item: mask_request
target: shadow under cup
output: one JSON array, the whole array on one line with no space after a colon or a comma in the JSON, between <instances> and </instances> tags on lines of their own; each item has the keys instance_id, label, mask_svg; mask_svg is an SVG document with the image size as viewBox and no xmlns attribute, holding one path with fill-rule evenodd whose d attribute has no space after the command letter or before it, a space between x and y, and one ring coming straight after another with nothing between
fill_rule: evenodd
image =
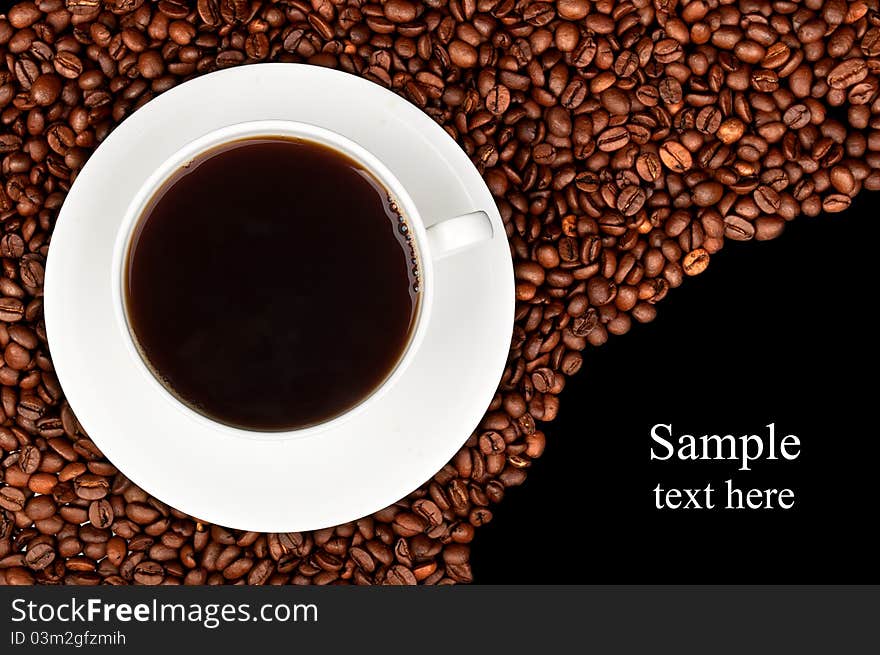
<instances>
[{"instance_id":1,"label":"shadow under cup","mask_svg":"<svg viewBox=\"0 0 880 655\"><path fill-rule=\"evenodd\" d=\"M244 131L190 145L147 184L131 218L122 263L122 304L131 342L151 375L184 407L212 421L249 432L292 432L341 419L382 390L402 367L421 322L425 282L410 203L382 165L339 135L307 125L308 131Z\"/></svg>"}]
</instances>

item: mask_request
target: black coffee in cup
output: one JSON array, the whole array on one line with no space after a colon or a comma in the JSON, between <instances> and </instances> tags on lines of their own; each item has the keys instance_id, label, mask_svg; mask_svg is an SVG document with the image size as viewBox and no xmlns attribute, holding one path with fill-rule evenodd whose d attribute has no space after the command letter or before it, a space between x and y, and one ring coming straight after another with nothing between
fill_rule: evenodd
<instances>
[{"instance_id":1,"label":"black coffee in cup","mask_svg":"<svg viewBox=\"0 0 880 655\"><path fill-rule=\"evenodd\" d=\"M250 430L274 431L302 428L334 418L360 403L388 378L405 351L418 313L418 267L407 224L385 187L359 163L334 149L309 141L269 136L231 142L204 153L174 173L150 200L131 236L124 279L124 296L130 331L144 361L166 388L192 409L218 422Z\"/></svg>"}]
</instances>

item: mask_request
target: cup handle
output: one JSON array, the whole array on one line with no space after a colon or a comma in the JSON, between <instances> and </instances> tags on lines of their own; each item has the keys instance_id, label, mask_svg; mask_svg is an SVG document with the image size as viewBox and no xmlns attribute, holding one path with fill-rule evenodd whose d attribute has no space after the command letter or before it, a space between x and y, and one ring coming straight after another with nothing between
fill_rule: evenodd
<instances>
[{"instance_id":1,"label":"cup handle","mask_svg":"<svg viewBox=\"0 0 880 655\"><path fill-rule=\"evenodd\" d=\"M492 238L493 234L493 229L491 221L487 213L482 210L478 210L443 220L427 228L427 234L433 260L438 260L468 249Z\"/></svg>"}]
</instances>

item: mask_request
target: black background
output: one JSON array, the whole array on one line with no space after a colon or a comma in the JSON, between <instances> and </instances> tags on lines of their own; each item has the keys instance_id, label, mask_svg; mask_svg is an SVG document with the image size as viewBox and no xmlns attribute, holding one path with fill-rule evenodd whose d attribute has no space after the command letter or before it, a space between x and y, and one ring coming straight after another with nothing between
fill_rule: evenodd
<instances>
[{"instance_id":1,"label":"black background","mask_svg":"<svg viewBox=\"0 0 880 655\"><path fill-rule=\"evenodd\" d=\"M563 391L559 419L543 426L549 441L544 456L532 465L525 485L508 491L491 524L479 530L471 551L476 583L866 583L879 581L874 534L877 518L875 475L878 459L876 359L878 349L870 315L876 312L876 258L872 237L880 195L863 194L845 214L797 218L776 241L726 244L703 275L688 279L658 305L658 319L586 352L584 366ZM676 433L766 434L766 423L776 422L778 438L791 432L801 437L802 453L796 461L757 461L750 472L739 472L735 462L650 462L651 426L671 422ZM718 487L730 477L739 488L794 488L798 498L792 510L655 510L654 486Z\"/></svg>"}]
</instances>

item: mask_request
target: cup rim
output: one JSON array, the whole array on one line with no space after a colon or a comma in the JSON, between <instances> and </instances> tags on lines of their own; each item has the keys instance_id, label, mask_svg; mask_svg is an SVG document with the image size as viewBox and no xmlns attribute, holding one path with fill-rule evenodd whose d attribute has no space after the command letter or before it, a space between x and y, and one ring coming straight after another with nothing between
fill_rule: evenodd
<instances>
[{"instance_id":1,"label":"cup rim","mask_svg":"<svg viewBox=\"0 0 880 655\"><path fill-rule=\"evenodd\" d=\"M314 436L348 422L379 401L399 379L415 357L425 335L433 299L433 279L432 260L426 228L416 205L397 177L371 152L351 139L332 130L302 121L273 119L236 122L210 131L182 146L165 159L142 184L128 205L119 226L113 249L111 290L117 327L121 332L125 348L136 367L177 411L205 426L239 438L276 441ZM301 139L329 147L356 161L378 180L392 196L400 209L412 236L413 246L418 263L420 287L415 319L406 345L396 363L382 383L348 409L330 419L306 427L282 430L247 429L216 421L192 408L164 385L153 371L138 347L129 321L124 292L127 263L131 245L144 211L162 185L182 167L200 155L222 145L261 137Z\"/></svg>"}]
</instances>

